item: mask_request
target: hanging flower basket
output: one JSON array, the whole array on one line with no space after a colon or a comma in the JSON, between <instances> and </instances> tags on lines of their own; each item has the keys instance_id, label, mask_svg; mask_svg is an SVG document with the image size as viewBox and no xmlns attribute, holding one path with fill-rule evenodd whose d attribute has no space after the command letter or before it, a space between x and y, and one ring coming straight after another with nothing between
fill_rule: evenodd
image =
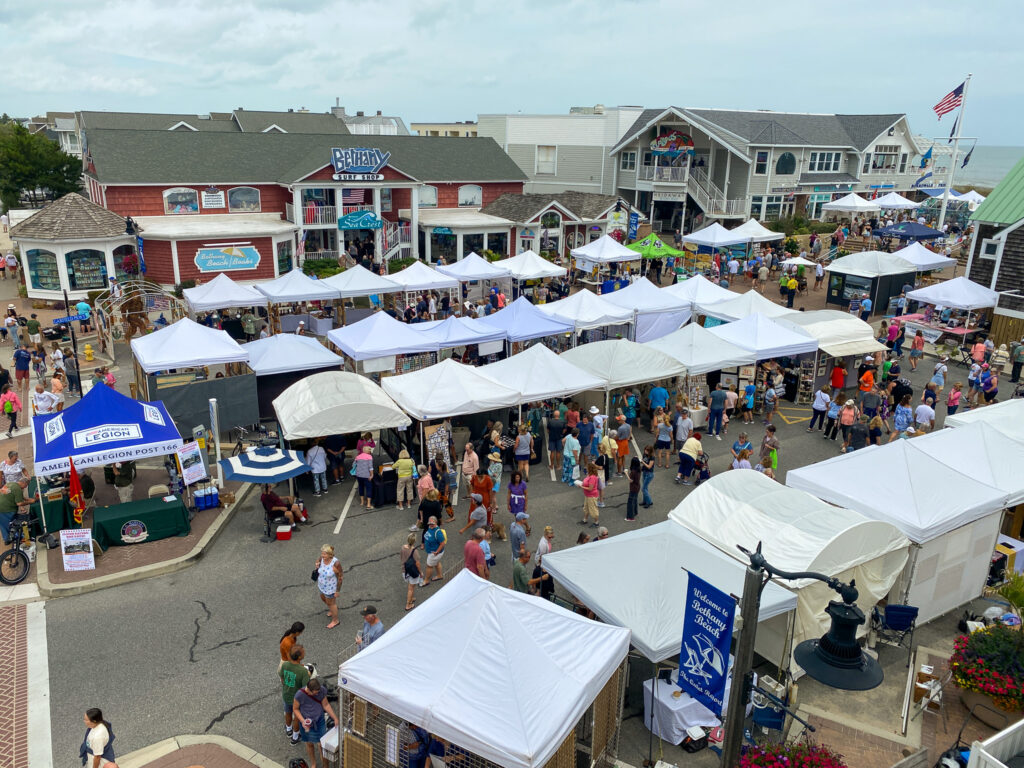
<instances>
[{"instance_id":1,"label":"hanging flower basket","mask_svg":"<svg viewBox=\"0 0 1024 768\"><path fill-rule=\"evenodd\" d=\"M741 756L738 764L739 768L848 768L842 756L824 746L804 743L793 743L751 747Z\"/></svg>"}]
</instances>

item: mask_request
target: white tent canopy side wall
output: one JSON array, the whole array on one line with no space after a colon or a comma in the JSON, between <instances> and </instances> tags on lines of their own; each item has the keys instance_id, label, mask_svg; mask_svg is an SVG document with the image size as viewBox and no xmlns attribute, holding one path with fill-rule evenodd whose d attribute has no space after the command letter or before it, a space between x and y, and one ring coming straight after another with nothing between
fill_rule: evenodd
<instances>
[{"instance_id":1,"label":"white tent canopy side wall","mask_svg":"<svg viewBox=\"0 0 1024 768\"><path fill-rule=\"evenodd\" d=\"M753 550L761 541L766 559L780 570L821 572L848 582L855 578L860 595L857 603L867 614L890 590L907 563L909 540L890 524L872 520L852 510L835 507L808 494L788 488L752 470L737 470L713 477L691 493L670 512L669 516L740 562L747 562L737 545ZM836 594L821 582L807 579L794 582L780 581L798 594L798 604L792 639L793 645L825 634L831 621L823 609ZM789 663L784 657L788 633L784 621L770 622L757 636L758 653L779 663ZM858 631L862 635L868 631L866 626Z\"/></svg>"},{"instance_id":2,"label":"white tent canopy side wall","mask_svg":"<svg viewBox=\"0 0 1024 768\"><path fill-rule=\"evenodd\" d=\"M557 581L607 623L628 628L632 631L631 643L649 660L661 661L679 656L683 621L680 599L685 592L690 571L728 594L742 593L744 565L720 551L675 521L670 520L579 547L551 552L543 557L545 568ZM787 614L797 607L797 597L789 590L773 582L763 590L758 621L762 624L777 617L785 624ZM626 569L613 567L617 563L630 563Z\"/></svg>"},{"instance_id":3,"label":"white tent canopy side wall","mask_svg":"<svg viewBox=\"0 0 1024 768\"><path fill-rule=\"evenodd\" d=\"M961 411L954 415L946 417L944 424L949 428L959 428L970 424L984 422L1014 439L1024 439L1024 399L1015 398L967 411Z\"/></svg>"},{"instance_id":4,"label":"white tent canopy side wall","mask_svg":"<svg viewBox=\"0 0 1024 768\"><path fill-rule=\"evenodd\" d=\"M411 420L379 386L366 377L351 372L331 371L307 376L286 389L273 402L284 439L290 440L393 428L409 427Z\"/></svg>"}]
</instances>

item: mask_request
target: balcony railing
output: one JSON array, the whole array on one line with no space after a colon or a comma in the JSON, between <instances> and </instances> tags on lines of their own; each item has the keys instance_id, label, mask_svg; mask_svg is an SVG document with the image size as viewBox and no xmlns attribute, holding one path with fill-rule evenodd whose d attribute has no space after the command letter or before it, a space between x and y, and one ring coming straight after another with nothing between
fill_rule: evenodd
<instances>
[{"instance_id":1,"label":"balcony railing","mask_svg":"<svg viewBox=\"0 0 1024 768\"><path fill-rule=\"evenodd\" d=\"M318 250L314 251L306 251L303 256L303 261L314 260L327 260L336 262L340 255L339 251L333 250Z\"/></svg>"},{"instance_id":2,"label":"balcony railing","mask_svg":"<svg viewBox=\"0 0 1024 768\"><path fill-rule=\"evenodd\" d=\"M638 178L642 180L685 184L688 180L689 176L689 170L688 166L681 166L681 167L669 166L641 165L638 169Z\"/></svg>"},{"instance_id":3,"label":"balcony railing","mask_svg":"<svg viewBox=\"0 0 1024 768\"><path fill-rule=\"evenodd\" d=\"M293 203L286 203L286 219L294 223L313 226L336 226L339 215L337 206L328 205L305 205L302 210L301 220L296 220ZM373 211L373 205L345 205L340 208L341 216L356 212Z\"/></svg>"}]
</instances>

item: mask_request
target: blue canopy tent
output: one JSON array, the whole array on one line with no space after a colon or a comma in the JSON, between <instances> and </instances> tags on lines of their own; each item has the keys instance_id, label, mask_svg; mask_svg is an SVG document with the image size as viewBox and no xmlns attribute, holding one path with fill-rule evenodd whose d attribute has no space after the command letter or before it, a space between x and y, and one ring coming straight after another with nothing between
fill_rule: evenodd
<instances>
[{"instance_id":1,"label":"blue canopy tent","mask_svg":"<svg viewBox=\"0 0 1024 768\"><path fill-rule=\"evenodd\" d=\"M137 401L105 385L96 385L77 403L55 414L33 416L33 453L36 474L43 477L69 471L72 457L76 464L76 469L109 464L114 462L150 458L175 452L183 443L178 431L162 402Z\"/></svg>"},{"instance_id":2,"label":"blue canopy tent","mask_svg":"<svg viewBox=\"0 0 1024 768\"><path fill-rule=\"evenodd\" d=\"M914 221L907 221L880 228L873 231L872 235L879 238L892 237L902 240L911 240L915 241L936 239L944 237L944 233L940 231Z\"/></svg>"}]
</instances>

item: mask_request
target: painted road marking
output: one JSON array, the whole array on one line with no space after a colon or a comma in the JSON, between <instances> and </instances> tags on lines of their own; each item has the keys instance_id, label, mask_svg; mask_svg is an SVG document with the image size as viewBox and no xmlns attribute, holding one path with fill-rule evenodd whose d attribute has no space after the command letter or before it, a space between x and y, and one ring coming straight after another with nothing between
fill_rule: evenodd
<instances>
[{"instance_id":1,"label":"painted road marking","mask_svg":"<svg viewBox=\"0 0 1024 768\"><path fill-rule=\"evenodd\" d=\"M342 512L338 520L334 530L334 534L338 535L347 516L358 486L357 482L353 484Z\"/></svg>"}]
</instances>

